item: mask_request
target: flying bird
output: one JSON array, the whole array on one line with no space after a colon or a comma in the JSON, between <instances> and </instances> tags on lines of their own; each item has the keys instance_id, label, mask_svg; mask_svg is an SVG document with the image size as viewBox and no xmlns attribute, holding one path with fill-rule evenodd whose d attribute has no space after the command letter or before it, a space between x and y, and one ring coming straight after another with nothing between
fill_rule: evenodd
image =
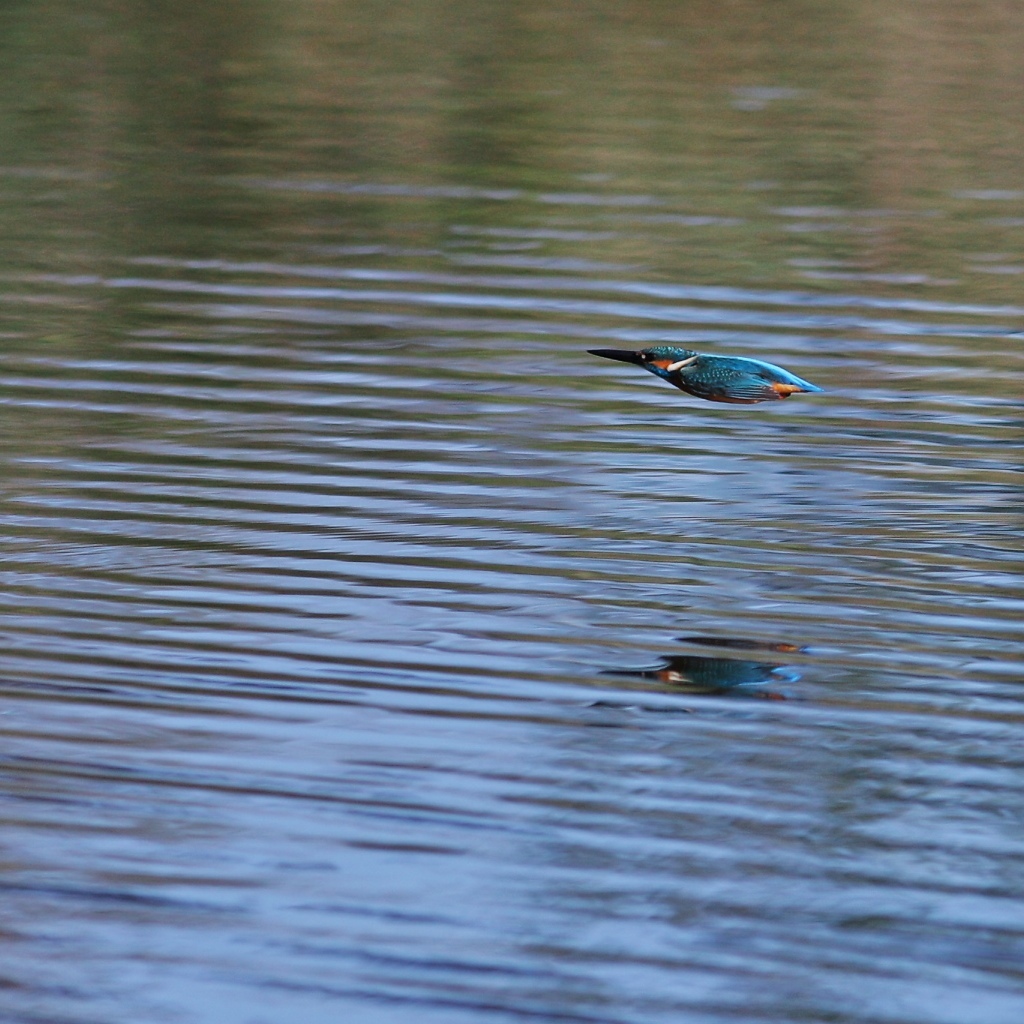
<instances>
[{"instance_id":1,"label":"flying bird","mask_svg":"<svg viewBox=\"0 0 1024 1024\"><path fill-rule=\"evenodd\" d=\"M795 393L824 391L818 387L780 367L763 361L741 357L709 355L671 346L659 346L636 351L612 349L588 350L591 354L640 366L687 393L704 400L737 404L750 404L784 399Z\"/></svg>"}]
</instances>

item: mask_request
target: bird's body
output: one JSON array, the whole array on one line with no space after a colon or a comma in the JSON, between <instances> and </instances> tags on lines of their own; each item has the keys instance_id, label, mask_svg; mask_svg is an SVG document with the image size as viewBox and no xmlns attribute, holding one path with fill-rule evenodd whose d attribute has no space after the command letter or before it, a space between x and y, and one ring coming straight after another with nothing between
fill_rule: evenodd
<instances>
[{"instance_id":1,"label":"bird's body","mask_svg":"<svg viewBox=\"0 0 1024 1024\"><path fill-rule=\"evenodd\" d=\"M588 350L591 354L641 366L676 387L696 397L711 401L738 404L750 404L787 398L791 393L818 392L824 390L775 365L751 358L709 355L671 346L658 346L638 351L610 349Z\"/></svg>"}]
</instances>

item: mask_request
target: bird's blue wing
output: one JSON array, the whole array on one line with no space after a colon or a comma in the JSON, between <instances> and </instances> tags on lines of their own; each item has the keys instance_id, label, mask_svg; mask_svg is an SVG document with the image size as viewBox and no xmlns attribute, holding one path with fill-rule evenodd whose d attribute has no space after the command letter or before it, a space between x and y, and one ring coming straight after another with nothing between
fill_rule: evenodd
<instances>
[{"instance_id":1,"label":"bird's blue wing","mask_svg":"<svg viewBox=\"0 0 1024 1024\"><path fill-rule=\"evenodd\" d=\"M684 391L709 401L745 404L781 400L794 391L816 391L820 389L783 369L772 364L740 357L703 356L681 371L674 383Z\"/></svg>"},{"instance_id":2,"label":"bird's blue wing","mask_svg":"<svg viewBox=\"0 0 1024 1024\"><path fill-rule=\"evenodd\" d=\"M681 374L677 386L696 397L711 401L742 403L742 404L778 400L784 397L772 388L770 383L746 371L738 371L725 367L716 367L710 372L706 369L701 372Z\"/></svg>"}]
</instances>

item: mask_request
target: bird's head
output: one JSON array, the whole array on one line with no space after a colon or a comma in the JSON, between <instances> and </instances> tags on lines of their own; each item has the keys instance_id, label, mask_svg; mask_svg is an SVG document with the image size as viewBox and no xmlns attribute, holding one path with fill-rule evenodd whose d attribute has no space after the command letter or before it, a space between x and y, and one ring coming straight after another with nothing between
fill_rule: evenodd
<instances>
[{"instance_id":1,"label":"bird's head","mask_svg":"<svg viewBox=\"0 0 1024 1024\"><path fill-rule=\"evenodd\" d=\"M590 354L629 363L640 366L659 376L668 379L696 360L699 354L694 351L672 346L658 346L637 351L610 349L588 350Z\"/></svg>"}]
</instances>

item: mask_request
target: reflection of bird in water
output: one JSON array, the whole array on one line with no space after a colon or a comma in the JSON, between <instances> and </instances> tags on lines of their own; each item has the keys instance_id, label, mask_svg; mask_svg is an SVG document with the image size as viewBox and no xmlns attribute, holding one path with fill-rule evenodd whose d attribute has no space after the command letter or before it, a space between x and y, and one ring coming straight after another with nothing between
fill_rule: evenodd
<instances>
[{"instance_id":1,"label":"reflection of bird in water","mask_svg":"<svg viewBox=\"0 0 1024 1024\"><path fill-rule=\"evenodd\" d=\"M674 690L695 694L724 694L729 692L772 699L786 699L783 695L773 691L761 689L762 684L794 682L800 674L785 669L778 664L694 655L665 656L661 665L653 668L634 671L614 671L613 675L638 677L656 681L669 686Z\"/></svg>"},{"instance_id":2,"label":"reflection of bird in water","mask_svg":"<svg viewBox=\"0 0 1024 1024\"><path fill-rule=\"evenodd\" d=\"M783 693L764 688L763 684L793 683L800 679L800 672L791 667L772 662L689 654L663 656L661 664L650 668L631 670L610 670L605 674L652 680L669 687L674 691L695 694L733 694L781 700L787 699ZM791 643L779 643L733 638L691 636L678 638L683 642L740 649L772 651L782 653L802 653L804 649Z\"/></svg>"},{"instance_id":3,"label":"reflection of bird in water","mask_svg":"<svg viewBox=\"0 0 1024 1024\"><path fill-rule=\"evenodd\" d=\"M709 355L671 346L659 346L638 351L611 349L588 350L591 354L641 366L678 388L696 397L712 401L739 404L748 404L785 399L791 394L803 392L819 392L823 390L778 366L750 358Z\"/></svg>"},{"instance_id":4,"label":"reflection of bird in water","mask_svg":"<svg viewBox=\"0 0 1024 1024\"><path fill-rule=\"evenodd\" d=\"M765 683L793 681L798 676L791 672L778 672L783 666L760 662L746 662L730 657L704 657L699 654L676 654L665 659L665 665L652 673L656 679L699 692L731 689L735 686L750 686Z\"/></svg>"}]
</instances>

